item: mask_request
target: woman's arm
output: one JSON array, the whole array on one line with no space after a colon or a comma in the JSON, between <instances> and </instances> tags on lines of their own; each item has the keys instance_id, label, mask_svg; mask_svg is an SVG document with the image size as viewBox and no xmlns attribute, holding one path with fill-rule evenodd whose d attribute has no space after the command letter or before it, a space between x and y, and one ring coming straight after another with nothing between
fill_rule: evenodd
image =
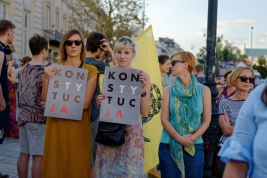
<instances>
[{"instance_id":1,"label":"woman's arm","mask_svg":"<svg viewBox=\"0 0 267 178\"><path fill-rule=\"evenodd\" d=\"M210 124L211 118L211 108L212 110L211 103L211 94L210 90L207 86L203 86L203 107L202 122L200 126L197 130L190 138L193 143L197 138L198 138L203 135L205 131L206 131Z\"/></svg>"},{"instance_id":2,"label":"woman's arm","mask_svg":"<svg viewBox=\"0 0 267 178\"><path fill-rule=\"evenodd\" d=\"M42 102L46 102L47 93L49 82L50 79L54 72L54 67L51 65L47 67L44 70L44 74L42 82L42 89L41 98Z\"/></svg>"},{"instance_id":3,"label":"woman's arm","mask_svg":"<svg viewBox=\"0 0 267 178\"><path fill-rule=\"evenodd\" d=\"M231 160L232 161L227 162L226 166L224 171L223 178L246 178L247 176L248 164L245 162L243 162Z\"/></svg>"},{"instance_id":4,"label":"woman's arm","mask_svg":"<svg viewBox=\"0 0 267 178\"><path fill-rule=\"evenodd\" d=\"M234 126L231 126L230 121L230 120L227 114L223 115L220 115L219 118L219 122L220 128L222 129L223 135L224 133L227 137L228 136L232 135L234 128Z\"/></svg>"},{"instance_id":5,"label":"woman's arm","mask_svg":"<svg viewBox=\"0 0 267 178\"><path fill-rule=\"evenodd\" d=\"M16 71L14 66L11 66L11 71L9 75L8 73L8 81L13 84L15 84L16 78Z\"/></svg>"},{"instance_id":6,"label":"woman's arm","mask_svg":"<svg viewBox=\"0 0 267 178\"><path fill-rule=\"evenodd\" d=\"M86 92L85 96L84 107L83 109L87 109L89 106L93 97L95 90L97 81L98 75L95 75L89 79L87 83Z\"/></svg>"},{"instance_id":7,"label":"woman's arm","mask_svg":"<svg viewBox=\"0 0 267 178\"><path fill-rule=\"evenodd\" d=\"M161 121L162 125L166 131L171 137L184 146L189 146L193 144L193 142L188 138L192 135L191 134L187 135L182 135L184 136L179 135L172 125L169 120L169 111L170 91L170 87L166 87L164 90L162 102L161 111Z\"/></svg>"},{"instance_id":8,"label":"woman's arm","mask_svg":"<svg viewBox=\"0 0 267 178\"><path fill-rule=\"evenodd\" d=\"M143 95L143 97L141 97L141 107L140 105L141 109L140 110L142 117L147 117L149 113L150 109L150 79L148 74L142 71L139 74L140 81L142 82L142 91L141 91Z\"/></svg>"}]
</instances>

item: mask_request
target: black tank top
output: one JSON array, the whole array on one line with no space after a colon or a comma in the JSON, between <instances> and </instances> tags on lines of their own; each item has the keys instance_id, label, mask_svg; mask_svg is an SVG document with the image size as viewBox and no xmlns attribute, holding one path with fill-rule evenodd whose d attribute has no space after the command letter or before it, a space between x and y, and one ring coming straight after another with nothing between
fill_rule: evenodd
<instances>
[{"instance_id":1,"label":"black tank top","mask_svg":"<svg viewBox=\"0 0 267 178\"><path fill-rule=\"evenodd\" d=\"M2 67L0 81L2 89L4 99L7 101L8 99L8 79L7 74L8 76L7 72L8 68L6 56L4 49L3 50L2 46L0 46L0 52L3 52L4 54L4 59Z\"/></svg>"}]
</instances>

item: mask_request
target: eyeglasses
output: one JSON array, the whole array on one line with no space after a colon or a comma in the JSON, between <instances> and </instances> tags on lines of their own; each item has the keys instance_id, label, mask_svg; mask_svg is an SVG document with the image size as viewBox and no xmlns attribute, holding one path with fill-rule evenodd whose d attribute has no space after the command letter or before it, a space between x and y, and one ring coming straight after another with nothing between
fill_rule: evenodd
<instances>
[{"instance_id":1,"label":"eyeglasses","mask_svg":"<svg viewBox=\"0 0 267 178\"><path fill-rule=\"evenodd\" d=\"M73 43L77 46L81 45L82 41L80 40L73 40L75 41L70 40L66 40L64 43L68 46L72 46Z\"/></svg>"},{"instance_id":2,"label":"eyeglasses","mask_svg":"<svg viewBox=\"0 0 267 178\"><path fill-rule=\"evenodd\" d=\"M175 64L179 62L180 63L184 63L186 61L180 60L173 60L172 62L171 60L171 65L174 66L175 66Z\"/></svg>"},{"instance_id":3,"label":"eyeglasses","mask_svg":"<svg viewBox=\"0 0 267 178\"><path fill-rule=\"evenodd\" d=\"M244 77L240 76L242 77L238 77L236 78L240 78L241 82L247 82L248 79L250 83L254 83L255 79L256 78L250 78Z\"/></svg>"}]
</instances>

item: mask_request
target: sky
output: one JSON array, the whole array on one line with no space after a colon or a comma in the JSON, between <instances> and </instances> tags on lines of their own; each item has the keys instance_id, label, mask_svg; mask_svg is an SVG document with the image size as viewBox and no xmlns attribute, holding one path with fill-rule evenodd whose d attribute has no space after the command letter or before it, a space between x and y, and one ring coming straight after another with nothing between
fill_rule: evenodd
<instances>
[{"instance_id":1,"label":"sky","mask_svg":"<svg viewBox=\"0 0 267 178\"><path fill-rule=\"evenodd\" d=\"M190 51L196 54L202 46L206 46L206 39L203 35L207 30L208 0L145 0L146 6L145 11L146 15L149 19L145 27L152 25L155 41L160 37L167 37L174 40L176 43L180 44L181 48L185 50ZM251 48L251 31L252 33L252 48L263 48L267 49L267 0L218 0L217 29L217 37L223 35L224 39L243 50L245 42L247 48ZM253 25L253 30L250 29Z\"/></svg>"}]
</instances>

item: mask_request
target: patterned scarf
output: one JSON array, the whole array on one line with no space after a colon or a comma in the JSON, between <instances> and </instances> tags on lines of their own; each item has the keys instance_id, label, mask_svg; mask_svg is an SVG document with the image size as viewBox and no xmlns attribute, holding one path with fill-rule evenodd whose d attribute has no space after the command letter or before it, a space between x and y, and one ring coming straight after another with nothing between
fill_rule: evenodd
<instances>
[{"instance_id":1,"label":"patterned scarf","mask_svg":"<svg viewBox=\"0 0 267 178\"><path fill-rule=\"evenodd\" d=\"M201 114L198 108L198 104L197 95L198 87L203 87L198 82L196 78L191 74L192 80L185 90L179 78L177 77L171 89L175 97L174 107L175 113L175 119L170 119L170 123L174 126L175 130L181 135L189 134L193 134L199 127L201 123ZM182 174L182 177L185 177L185 171L183 155L183 146L175 140L176 139L171 138L170 145L171 150L171 154ZM184 148L190 155L194 156L195 152L195 148L193 143L193 145L185 147Z\"/></svg>"}]
</instances>

